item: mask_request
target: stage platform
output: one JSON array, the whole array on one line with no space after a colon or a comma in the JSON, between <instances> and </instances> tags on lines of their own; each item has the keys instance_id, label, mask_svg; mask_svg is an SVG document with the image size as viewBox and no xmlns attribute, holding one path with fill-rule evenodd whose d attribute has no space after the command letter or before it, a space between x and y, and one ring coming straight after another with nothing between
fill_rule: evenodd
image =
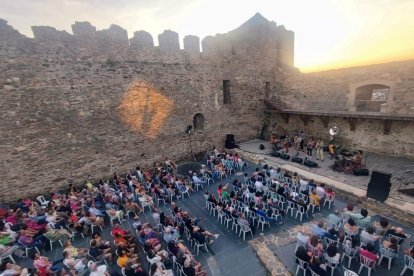
<instances>
[{"instance_id":1,"label":"stage platform","mask_svg":"<svg viewBox=\"0 0 414 276\"><path fill-rule=\"evenodd\" d=\"M316 152L313 153L312 160L318 163L319 168L309 168L303 165L293 162L270 156L272 148L270 142L257 139L243 143L239 143L240 148L237 150L243 155L250 156L250 159L257 160L262 164L266 163L284 169L296 171L301 174L309 178L313 178L317 181L325 182L339 189L349 191L360 197L365 196L368 184L371 176L357 176L334 171L332 168L335 160L331 160L327 152L325 152L325 161L316 160ZM372 170L376 170L392 174L391 184L392 183L390 195L386 203L401 210L407 211L414 214L414 197L399 192L400 189L410 189L414 188L414 173L404 172L404 168L414 165L414 160L408 158L392 156L374 153L367 153L366 165L371 174ZM291 147L288 154L292 156L295 154L295 150ZM306 154L303 152L299 152L299 157L305 158ZM264 150L259 149L260 144L265 146Z\"/></svg>"}]
</instances>

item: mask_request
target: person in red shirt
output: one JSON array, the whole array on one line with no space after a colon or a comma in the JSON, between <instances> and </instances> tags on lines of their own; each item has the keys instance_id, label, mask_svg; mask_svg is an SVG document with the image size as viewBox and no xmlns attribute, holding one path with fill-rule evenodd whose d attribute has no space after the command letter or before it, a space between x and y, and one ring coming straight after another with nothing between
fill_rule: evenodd
<instances>
[{"instance_id":1,"label":"person in red shirt","mask_svg":"<svg viewBox=\"0 0 414 276\"><path fill-rule=\"evenodd\" d=\"M369 264L371 268L379 258L374 252L374 246L370 243L368 243L366 247L366 249L361 248L360 251L360 255L365 257L369 259L375 261Z\"/></svg>"},{"instance_id":2,"label":"person in red shirt","mask_svg":"<svg viewBox=\"0 0 414 276\"><path fill-rule=\"evenodd\" d=\"M118 234L122 237L130 242L131 242L133 238L131 234L127 231L121 228L119 224L115 224L111 232L111 234L114 238L115 237L117 233Z\"/></svg>"}]
</instances>

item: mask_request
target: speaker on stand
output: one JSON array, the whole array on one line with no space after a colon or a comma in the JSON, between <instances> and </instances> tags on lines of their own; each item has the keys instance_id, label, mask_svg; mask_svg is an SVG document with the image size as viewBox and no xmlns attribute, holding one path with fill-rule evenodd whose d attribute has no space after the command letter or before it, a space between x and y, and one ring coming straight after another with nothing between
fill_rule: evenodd
<instances>
[{"instance_id":1,"label":"speaker on stand","mask_svg":"<svg viewBox=\"0 0 414 276\"><path fill-rule=\"evenodd\" d=\"M388 198L391 187L391 183L390 180L392 176L392 174L373 170L372 172L370 181L368 185L367 193L367 197L375 199L383 202Z\"/></svg>"},{"instance_id":2,"label":"speaker on stand","mask_svg":"<svg viewBox=\"0 0 414 276\"><path fill-rule=\"evenodd\" d=\"M232 149L236 147L234 135L232 134L226 134L225 147L225 148L230 149Z\"/></svg>"}]
</instances>

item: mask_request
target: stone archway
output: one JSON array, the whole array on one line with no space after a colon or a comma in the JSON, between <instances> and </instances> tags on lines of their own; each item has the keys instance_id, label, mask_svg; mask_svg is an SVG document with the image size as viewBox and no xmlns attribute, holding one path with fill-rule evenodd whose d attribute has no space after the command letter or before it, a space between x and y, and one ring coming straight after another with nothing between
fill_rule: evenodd
<instances>
[{"instance_id":1,"label":"stone archway","mask_svg":"<svg viewBox=\"0 0 414 276\"><path fill-rule=\"evenodd\" d=\"M350 89L350 93L349 100L350 111L363 112L382 112L387 113L392 111L393 95L393 83L389 81L377 80L370 80L351 85Z\"/></svg>"},{"instance_id":2,"label":"stone archway","mask_svg":"<svg viewBox=\"0 0 414 276\"><path fill-rule=\"evenodd\" d=\"M198 113L193 116L193 126L195 131L198 130L202 130L204 129L205 119L203 114L202 113Z\"/></svg>"},{"instance_id":3,"label":"stone archway","mask_svg":"<svg viewBox=\"0 0 414 276\"><path fill-rule=\"evenodd\" d=\"M367 84L356 88L355 95L355 105L356 111L362 111L381 112L381 106L387 103L390 87L385 85L377 84Z\"/></svg>"}]
</instances>

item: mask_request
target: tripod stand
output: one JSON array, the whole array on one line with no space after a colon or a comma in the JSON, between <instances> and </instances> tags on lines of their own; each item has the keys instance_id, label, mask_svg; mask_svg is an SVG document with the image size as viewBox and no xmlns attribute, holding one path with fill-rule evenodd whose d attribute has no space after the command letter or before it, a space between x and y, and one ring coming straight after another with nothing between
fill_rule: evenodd
<instances>
[{"instance_id":1,"label":"tripod stand","mask_svg":"<svg viewBox=\"0 0 414 276\"><path fill-rule=\"evenodd\" d=\"M195 162L197 161L193 153L192 144L191 136L192 130L192 125L188 125L187 130L186 128L186 132L188 135L190 148L190 152L191 160L193 160Z\"/></svg>"}]
</instances>

